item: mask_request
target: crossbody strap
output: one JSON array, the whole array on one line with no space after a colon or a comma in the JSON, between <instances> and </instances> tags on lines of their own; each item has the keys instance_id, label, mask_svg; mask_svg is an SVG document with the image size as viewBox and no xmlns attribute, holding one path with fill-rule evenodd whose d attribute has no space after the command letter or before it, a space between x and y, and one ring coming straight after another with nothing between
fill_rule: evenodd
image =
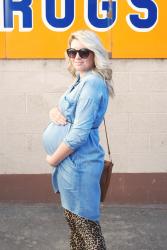
<instances>
[{"instance_id":1,"label":"crossbody strap","mask_svg":"<svg viewBox=\"0 0 167 250\"><path fill-rule=\"evenodd\" d=\"M104 117L103 119L105 130L105 134L107 143L108 153L109 158L112 162L111 156L111 154L110 147L108 137L106 124L105 119Z\"/></svg>"}]
</instances>

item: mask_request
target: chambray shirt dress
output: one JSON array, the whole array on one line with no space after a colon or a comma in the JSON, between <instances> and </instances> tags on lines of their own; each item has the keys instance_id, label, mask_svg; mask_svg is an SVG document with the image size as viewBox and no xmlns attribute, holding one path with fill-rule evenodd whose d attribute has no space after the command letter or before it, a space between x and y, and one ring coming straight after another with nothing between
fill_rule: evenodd
<instances>
[{"instance_id":1,"label":"chambray shirt dress","mask_svg":"<svg viewBox=\"0 0 167 250\"><path fill-rule=\"evenodd\" d=\"M89 71L81 78L78 76L76 80L61 97L59 101L59 108L62 114L66 117L69 122L66 129L66 134L63 140L64 143L74 150L74 152L59 163L59 165L53 168L52 179L52 184L55 192L59 191L61 199L62 206L75 214L93 221L99 221L100 215L100 177L103 169L104 159L104 151L99 142L99 133L98 128L103 120L104 115L106 111L108 103L109 95L108 87L102 77L94 71Z\"/></svg>"}]
</instances>

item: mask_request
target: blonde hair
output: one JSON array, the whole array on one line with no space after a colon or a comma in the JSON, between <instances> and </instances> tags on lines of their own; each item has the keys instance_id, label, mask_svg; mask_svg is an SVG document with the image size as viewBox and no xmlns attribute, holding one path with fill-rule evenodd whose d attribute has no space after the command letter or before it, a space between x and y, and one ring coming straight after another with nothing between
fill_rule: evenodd
<instances>
[{"instance_id":1,"label":"blonde hair","mask_svg":"<svg viewBox=\"0 0 167 250\"><path fill-rule=\"evenodd\" d=\"M112 69L111 69L107 51L106 51L97 35L93 32L89 30L80 30L71 34L68 41L68 46L71 47L71 41L75 39L81 42L87 48L94 52L94 59L95 67L93 70L102 76L105 81L107 85L109 90L110 96L114 97L114 91L113 87L111 83L112 79ZM76 72L74 67L73 66L71 61L67 55L67 53L65 53L66 61L67 59L68 66L67 66L70 73L75 77L76 77Z\"/></svg>"}]
</instances>

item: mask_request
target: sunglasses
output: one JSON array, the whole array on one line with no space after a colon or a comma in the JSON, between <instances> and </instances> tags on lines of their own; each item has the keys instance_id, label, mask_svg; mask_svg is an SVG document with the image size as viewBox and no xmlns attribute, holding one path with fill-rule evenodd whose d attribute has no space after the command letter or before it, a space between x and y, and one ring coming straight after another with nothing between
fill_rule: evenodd
<instances>
[{"instance_id":1,"label":"sunglasses","mask_svg":"<svg viewBox=\"0 0 167 250\"><path fill-rule=\"evenodd\" d=\"M77 52L81 58L85 59L89 57L90 53L92 53L94 52L86 48L81 48L83 49L78 50L71 48L67 49L66 51L69 58L73 58L74 60L75 56L76 58Z\"/></svg>"}]
</instances>

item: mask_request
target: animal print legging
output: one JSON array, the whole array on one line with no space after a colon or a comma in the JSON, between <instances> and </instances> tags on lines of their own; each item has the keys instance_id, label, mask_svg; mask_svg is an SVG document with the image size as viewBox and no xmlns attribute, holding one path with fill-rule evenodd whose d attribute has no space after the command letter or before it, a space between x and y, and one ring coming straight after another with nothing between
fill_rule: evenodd
<instances>
[{"instance_id":1,"label":"animal print legging","mask_svg":"<svg viewBox=\"0 0 167 250\"><path fill-rule=\"evenodd\" d=\"M106 250L105 242L103 237L102 235L101 228L99 224L93 221L86 219L75 214L65 209L64 211L65 217L69 226L71 231L70 244L70 249L73 250Z\"/></svg>"}]
</instances>

